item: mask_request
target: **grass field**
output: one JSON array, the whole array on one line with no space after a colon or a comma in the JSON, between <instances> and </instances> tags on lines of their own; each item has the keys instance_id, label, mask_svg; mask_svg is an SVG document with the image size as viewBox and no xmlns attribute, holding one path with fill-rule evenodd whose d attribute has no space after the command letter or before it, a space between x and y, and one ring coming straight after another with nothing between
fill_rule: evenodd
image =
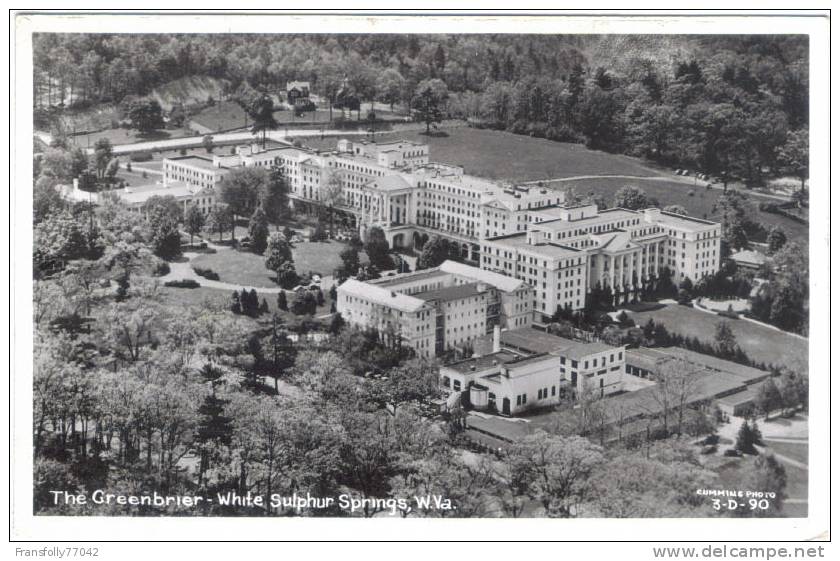
<instances>
[{"instance_id":1,"label":"grass field","mask_svg":"<svg viewBox=\"0 0 840 561\"><path fill-rule=\"evenodd\" d=\"M341 266L342 262L339 256L342 251L348 246L341 242L331 240L324 242L306 242L295 244L293 248L293 256L296 269L299 274L303 274L313 272L323 275L332 275L334 270ZM363 262L367 259L362 252L359 257Z\"/></svg>"},{"instance_id":2,"label":"grass field","mask_svg":"<svg viewBox=\"0 0 840 561\"><path fill-rule=\"evenodd\" d=\"M769 364L784 365L799 372L808 373L808 341L776 330L743 320L733 320L684 306L672 304L653 311L633 312L629 314L636 323L643 325L652 317L654 321L664 324L669 331L697 337L701 340L714 342L715 327L720 321L729 324L739 344L751 359Z\"/></svg>"},{"instance_id":3,"label":"grass field","mask_svg":"<svg viewBox=\"0 0 840 561\"><path fill-rule=\"evenodd\" d=\"M161 287L162 304L173 309L183 308L185 306L194 306L205 307L208 301L226 307L230 304L232 294L228 291L202 287L193 289L166 287ZM277 296L273 294L259 295L260 301L264 298L269 308L269 314L278 313L282 316L286 325L291 325L300 320L302 316L296 316L288 311L282 311L277 308ZM330 312L331 303L328 292L324 292L325 302L323 306L319 306L314 317L322 316ZM291 293L286 294L290 305L294 298ZM261 318L270 319L270 315L265 315Z\"/></svg>"},{"instance_id":4,"label":"grass field","mask_svg":"<svg viewBox=\"0 0 840 561\"><path fill-rule=\"evenodd\" d=\"M204 254L195 258L190 264L211 269L219 274L220 281L229 283L268 288L277 286L273 279L274 273L266 269L264 257L250 252L232 250L230 251L220 251L214 254ZM331 240L330 242L306 242L297 244L292 248L296 271L301 275L313 272L325 275L332 275L333 271L341 265L340 253L347 245Z\"/></svg>"},{"instance_id":5,"label":"grass field","mask_svg":"<svg viewBox=\"0 0 840 561\"><path fill-rule=\"evenodd\" d=\"M269 288L277 286L273 279L274 273L265 268L264 257L244 251L230 250L232 251L220 251L214 254L201 254L192 261L191 265L211 269L220 275L219 281L249 286Z\"/></svg>"},{"instance_id":6,"label":"grass field","mask_svg":"<svg viewBox=\"0 0 840 561\"><path fill-rule=\"evenodd\" d=\"M804 464L808 465L808 442L804 440L800 442L781 442L770 439L766 439L765 443L770 449L779 454L793 459Z\"/></svg>"}]
</instances>

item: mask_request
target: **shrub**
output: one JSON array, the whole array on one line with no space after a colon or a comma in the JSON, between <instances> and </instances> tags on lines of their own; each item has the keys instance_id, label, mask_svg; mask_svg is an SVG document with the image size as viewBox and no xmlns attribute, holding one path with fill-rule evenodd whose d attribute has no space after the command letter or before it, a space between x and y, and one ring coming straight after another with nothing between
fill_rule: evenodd
<instances>
[{"instance_id":1,"label":"shrub","mask_svg":"<svg viewBox=\"0 0 840 561\"><path fill-rule=\"evenodd\" d=\"M192 267L196 274L200 276L209 280L214 280L218 281L220 279L219 274L212 270L213 269L198 267L200 266L194 266Z\"/></svg>"},{"instance_id":2,"label":"shrub","mask_svg":"<svg viewBox=\"0 0 840 561\"><path fill-rule=\"evenodd\" d=\"M728 449L724 451L724 456L727 457L741 457L744 455L739 450L732 448Z\"/></svg>"},{"instance_id":3,"label":"shrub","mask_svg":"<svg viewBox=\"0 0 840 561\"><path fill-rule=\"evenodd\" d=\"M718 449L717 445L707 445L702 448L701 453L702 454L707 455L716 453Z\"/></svg>"},{"instance_id":4,"label":"shrub","mask_svg":"<svg viewBox=\"0 0 840 561\"><path fill-rule=\"evenodd\" d=\"M164 286L170 287L181 288L197 288L201 285L196 281L192 279L181 279L179 280L174 280L165 282Z\"/></svg>"},{"instance_id":5,"label":"shrub","mask_svg":"<svg viewBox=\"0 0 840 561\"><path fill-rule=\"evenodd\" d=\"M161 259L157 259L153 267L152 271L152 275L156 277L164 276L170 273L170 265L165 261Z\"/></svg>"},{"instance_id":6,"label":"shrub","mask_svg":"<svg viewBox=\"0 0 840 561\"><path fill-rule=\"evenodd\" d=\"M152 160L153 156L151 152L138 152L130 155L130 161L137 162L147 162Z\"/></svg>"}]
</instances>

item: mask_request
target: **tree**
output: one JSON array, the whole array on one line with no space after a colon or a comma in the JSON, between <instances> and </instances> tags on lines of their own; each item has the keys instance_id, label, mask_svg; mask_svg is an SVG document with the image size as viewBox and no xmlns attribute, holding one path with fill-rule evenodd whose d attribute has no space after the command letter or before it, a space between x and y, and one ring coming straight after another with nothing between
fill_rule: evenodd
<instances>
[{"instance_id":1,"label":"tree","mask_svg":"<svg viewBox=\"0 0 840 561\"><path fill-rule=\"evenodd\" d=\"M217 390L224 382L223 378L224 374L223 369L206 362L200 371L200 376L210 388L210 392L205 396L202 405L198 408L199 419L194 438L198 446L200 457L198 486L203 486L205 474L210 467L215 444L227 446L231 443L233 432L233 419L225 414L225 409L229 401L217 396Z\"/></svg>"},{"instance_id":2,"label":"tree","mask_svg":"<svg viewBox=\"0 0 840 561\"><path fill-rule=\"evenodd\" d=\"M317 308L317 303L316 298L311 291L307 290L297 291L291 307L292 314L298 315L314 315Z\"/></svg>"},{"instance_id":3,"label":"tree","mask_svg":"<svg viewBox=\"0 0 840 561\"><path fill-rule=\"evenodd\" d=\"M417 262L417 270L437 267L452 256L450 240L434 235L425 243Z\"/></svg>"},{"instance_id":4,"label":"tree","mask_svg":"<svg viewBox=\"0 0 840 561\"><path fill-rule=\"evenodd\" d=\"M575 515L577 506L589 498L591 491L589 476L603 459L602 449L581 436L567 437L550 435L540 429L524 438L512 447L508 461L510 468L510 479L518 483L527 495L541 504L547 516L556 517L571 517Z\"/></svg>"},{"instance_id":5,"label":"tree","mask_svg":"<svg viewBox=\"0 0 840 561\"><path fill-rule=\"evenodd\" d=\"M775 253L783 247L787 241L787 237L784 230L778 226L773 225L767 236L768 252L771 254Z\"/></svg>"},{"instance_id":6,"label":"tree","mask_svg":"<svg viewBox=\"0 0 840 561\"><path fill-rule=\"evenodd\" d=\"M202 139L202 144L208 154L213 152L214 147L214 139L212 135L205 135Z\"/></svg>"},{"instance_id":7,"label":"tree","mask_svg":"<svg viewBox=\"0 0 840 561\"><path fill-rule=\"evenodd\" d=\"M758 442L758 439L748 421L745 419L742 423L737 434L736 439L735 448L741 452L747 454L755 454L756 452L755 446Z\"/></svg>"},{"instance_id":8,"label":"tree","mask_svg":"<svg viewBox=\"0 0 840 561\"><path fill-rule=\"evenodd\" d=\"M254 122L251 128L253 134L262 134L262 147L265 148L267 132L275 130L280 126L273 115L274 111L274 104L272 98L267 95L262 95L254 100L246 109L247 112Z\"/></svg>"},{"instance_id":9,"label":"tree","mask_svg":"<svg viewBox=\"0 0 840 561\"><path fill-rule=\"evenodd\" d=\"M441 123L443 118L443 113L441 109L441 105L445 100L438 97L433 90L431 86L428 86L415 97L412 104L416 119L426 124L426 134L429 134L431 125L435 123Z\"/></svg>"},{"instance_id":10,"label":"tree","mask_svg":"<svg viewBox=\"0 0 840 561\"><path fill-rule=\"evenodd\" d=\"M396 69L389 68L380 74L376 84L377 98L384 103L388 103L392 112L394 106L402 97L406 82L402 75Z\"/></svg>"},{"instance_id":11,"label":"tree","mask_svg":"<svg viewBox=\"0 0 840 561\"><path fill-rule=\"evenodd\" d=\"M217 205L208 214L205 226L208 232L213 233L218 233L219 237L219 241L222 241L222 236L224 232L233 229L234 225L233 215L228 207L223 205Z\"/></svg>"},{"instance_id":12,"label":"tree","mask_svg":"<svg viewBox=\"0 0 840 561\"><path fill-rule=\"evenodd\" d=\"M625 186L618 190L615 195L613 203L614 207L625 208L629 210L640 210L654 206L653 202L649 199L645 191L639 187L631 186Z\"/></svg>"},{"instance_id":13,"label":"tree","mask_svg":"<svg viewBox=\"0 0 840 561\"><path fill-rule=\"evenodd\" d=\"M342 262L341 275L345 278L356 275L360 267L359 251L353 247L348 247L342 251L339 256Z\"/></svg>"},{"instance_id":14,"label":"tree","mask_svg":"<svg viewBox=\"0 0 840 561\"><path fill-rule=\"evenodd\" d=\"M736 353L738 346L735 336L728 322L724 321L720 321L715 326L715 347L720 354L726 357L733 357Z\"/></svg>"},{"instance_id":15,"label":"tree","mask_svg":"<svg viewBox=\"0 0 840 561\"><path fill-rule=\"evenodd\" d=\"M366 253L371 264L381 270L388 270L393 268L393 262L389 254L389 246L382 229L375 226L369 229L367 233L367 239L364 246Z\"/></svg>"},{"instance_id":16,"label":"tree","mask_svg":"<svg viewBox=\"0 0 840 561\"><path fill-rule=\"evenodd\" d=\"M280 233L274 233L269 237L265 255L265 264L266 268L276 273L279 281L280 275L283 270L284 265L289 264L293 264L293 259L290 245Z\"/></svg>"},{"instance_id":17,"label":"tree","mask_svg":"<svg viewBox=\"0 0 840 561\"><path fill-rule=\"evenodd\" d=\"M232 170L223 178L219 185L221 198L233 214L235 221L236 216L250 216L260 204L261 197L269 190L269 174L264 168L254 167L241 167Z\"/></svg>"},{"instance_id":18,"label":"tree","mask_svg":"<svg viewBox=\"0 0 840 561\"><path fill-rule=\"evenodd\" d=\"M142 133L147 133L153 130L163 128L164 126L162 109L159 103L155 100L142 100L131 103L128 110L127 115L132 128L136 129Z\"/></svg>"},{"instance_id":19,"label":"tree","mask_svg":"<svg viewBox=\"0 0 840 561\"><path fill-rule=\"evenodd\" d=\"M94 145L94 152L93 157L94 169L96 170L98 179L102 180L105 177L108 166L113 158L113 151L111 143L107 138L100 138Z\"/></svg>"},{"instance_id":20,"label":"tree","mask_svg":"<svg viewBox=\"0 0 840 561\"><path fill-rule=\"evenodd\" d=\"M249 235L251 242L251 247L254 252L261 254L266 250L269 231L267 218L261 207L257 207L250 219L249 224Z\"/></svg>"},{"instance_id":21,"label":"tree","mask_svg":"<svg viewBox=\"0 0 840 561\"><path fill-rule=\"evenodd\" d=\"M193 204L188 207L184 219L184 228L190 235L190 245L193 245L193 237L201 232L205 224L205 216L204 214L198 205Z\"/></svg>"},{"instance_id":22,"label":"tree","mask_svg":"<svg viewBox=\"0 0 840 561\"><path fill-rule=\"evenodd\" d=\"M782 403L782 396L774 380L770 378L762 383L759 387L755 402L759 411L763 412L766 420L771 412L781 407Z\"/></svg>"},{"instance_id":23,"label":"tree","mask_svg":"<svg viewBox=\"0 0 840 561\"><path fill-rule=\"evenodd\" d=\"M281 290L278 294L277 299L277 306L279 310L286 311L288 310L287 298L285 290Z\"/></svg>"},{"instance_id":24,"label":"tree","mask_svg":"<svg viewBox=\"0 0 840 561\"><path fill-rule=\"evenodd\" d=\"M344 179L338 170L332 170L328 175L325 182L321 186L319 190L319 196L322 203L326 206L329 220L329 237L333 237L335 207L342 204L344 195L343 190Z\"/></svg>"},{"instance_id":25,"label":"tree","mask_svg":"<svg viewBox=\"0 0 840 561\"><path fill-rule=\"evenodd\" d=\"M686 216L689 215L687 211L683 206L679 205L668 205L663 208L664 212Z\"/></svg>"},{"instance_id":26,"label":"tree","mask_svg":"<svg viewBox=\"0 0 840 561\"><path fill-rule=\"evenodd\" d=\"M802 129L788 132L785 143L778 150L778 158L801 182L801 191L805 192L805 182L808 178L809 172L809 132L807 127Z\"/></svg>"},{"instance_id":27,"label":"tree","mask_svg":"<svg viewBox=\"0 0 840 561\"><path fill-rule=\"evenodd\" d=\"M721 214L722 232L722 240L730 250L748 247L749 243L746 232L747 221L746 214L746 206L747 202L745 196L739 193L731 191L720 196L713 210L717 211Z\"/></svg>"},{"instance_id":28,"label":"tree","mask_svg":"<svg viewBox=\"0 0 840 561\"><path fill-rule=\"evenodd\" d=\"M142 212L148 219L159 209L168 215L173 220L177 223L181 221L183 214L182 205L173 196L169 195L163 196L156 195L151 197L145 202L141 208Z\"/></svg>"},{"instance_id":29,"label":"tree","mask_svg":"<svg viewBox=\"0 0 840 561\"><path fill-rule=\"evenodd\" d=\"M152 248L155 255L164 259L170 260L180 254L180 232L178 228L178 223L167 210L161 207L155 207L152 211L149 217L149 222L152 235Z\"/></svg>"}]
</instances>

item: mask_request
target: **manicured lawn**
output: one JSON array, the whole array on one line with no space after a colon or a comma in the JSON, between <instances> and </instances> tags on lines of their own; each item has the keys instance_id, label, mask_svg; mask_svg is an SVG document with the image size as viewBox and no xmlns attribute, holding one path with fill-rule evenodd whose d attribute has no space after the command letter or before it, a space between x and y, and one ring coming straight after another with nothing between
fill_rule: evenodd
<instances>
[{"instance_id":1,"label":"manicured lawn","mask_svg":"<svg viewBox=\"0 0 840 561\"><path fill-rule=\"evenodd\" d=\"M295 244L293 248L293 256L295 263L295 267L299 274L305 274L311 271L323 275L332 275L334 270L342 265L339 255L348 246L344 243L332 240L324 242L306 242ZM360 254L360 258L363 262L367 259L363 252Z\"/></svg>"},{"instance_id":2,"label":"manicured lawn","mask_svg":"<svg viewBox=\"0 0 840 561\"><path fill-rule=\"evenodd\" d=\"M237 103L230 101L225 101L206 108L188 119L215 131L247 126L250 121L244 111Z\"/></svg>"},{"instance_id":3,"label":"manicured lawn","mask_svg":"<svg viewBox=\"0 0 840 561\"><path fill-rule=\"evenodd\" d=\"M670 304L656 310L641 312L633 312L629 314L637 324L643 325L652 317L654 321L664 324L669 331L677 332L710 342L714 342L715 326L721 321L729 324L739 344L751 359L769 364L783 365L803 373L808 372L808 341L776 330L743 320L733 320L684 306Z\"/></svg>"},{"instance_id":4,"label":"manicured lawn","mask_svg":"<svg viewBox=\"0 0 840 561\"><path fill-rule=\"evenodd\" d=\"M190 264L211 269L220 275L219 281L247 286L271 288L277 286L273 279L274 273L265 268L264 257L247 251L227 250L212 254L204 254L197 257Z\"/></svg>"},{"instance_id":5,"label":"manicured lawn","mask_svg":"<svg viewBox=\"0 0 840 561\"><path fill-rule=\"evenodd\" d=\"M805 464L808 465L808 442L803 440L801 443L785 442L780 442L772 440L766 440L765 444L772 450L782 455ZM792 467L789 469L796 469Z\"/></svg>"},{"instance_id":6,"label":"manicured lawn","mask_svg":"<svg viewBox=\"0 0 840 561\"><path fill-rule=\"evenodd\" d=\"M222 282L269 288L277 286L273 279L273 273L265 268L264 257L250 252L234 250L223 251L213 254L204 254L195 258L191 264L210 269L218 273ZM293 247L293 255L296 269L301 275L313 272L325 275L332 275L333 271L341 265L340 252L346 248L346 244L335 241L327 242L305 242L297 244ZM218 238L213 237L213 242ZM225 239L230 237L226 234Z\"/></svg>"}]
</instances>

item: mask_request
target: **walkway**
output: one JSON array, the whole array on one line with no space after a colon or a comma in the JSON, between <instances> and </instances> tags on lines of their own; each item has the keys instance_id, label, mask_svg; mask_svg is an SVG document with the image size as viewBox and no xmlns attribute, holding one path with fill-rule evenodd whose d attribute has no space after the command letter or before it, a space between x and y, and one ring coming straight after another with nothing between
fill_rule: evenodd
<instances>
[{"instance_id":1,"label":"walkway","mask_svg":"<svg viewBox=\"0 0 840 561\"><path fill-rule=\"evenodd\" d=\"M584 175L522 182L526 185L539 184L608 178L615 179L641 180L671 182L677 182L702 188L710 187L710 188L723 191L724 189L722 184L701 181L695 182L693 177L660 175L641 176L637 175L608 175ZM791 197L780 195L774 195L752 190L740 188L730 185L727 190L737 191L747 195L766 198L785 202L789 202Z\"/></svg>"}]
</instances>

